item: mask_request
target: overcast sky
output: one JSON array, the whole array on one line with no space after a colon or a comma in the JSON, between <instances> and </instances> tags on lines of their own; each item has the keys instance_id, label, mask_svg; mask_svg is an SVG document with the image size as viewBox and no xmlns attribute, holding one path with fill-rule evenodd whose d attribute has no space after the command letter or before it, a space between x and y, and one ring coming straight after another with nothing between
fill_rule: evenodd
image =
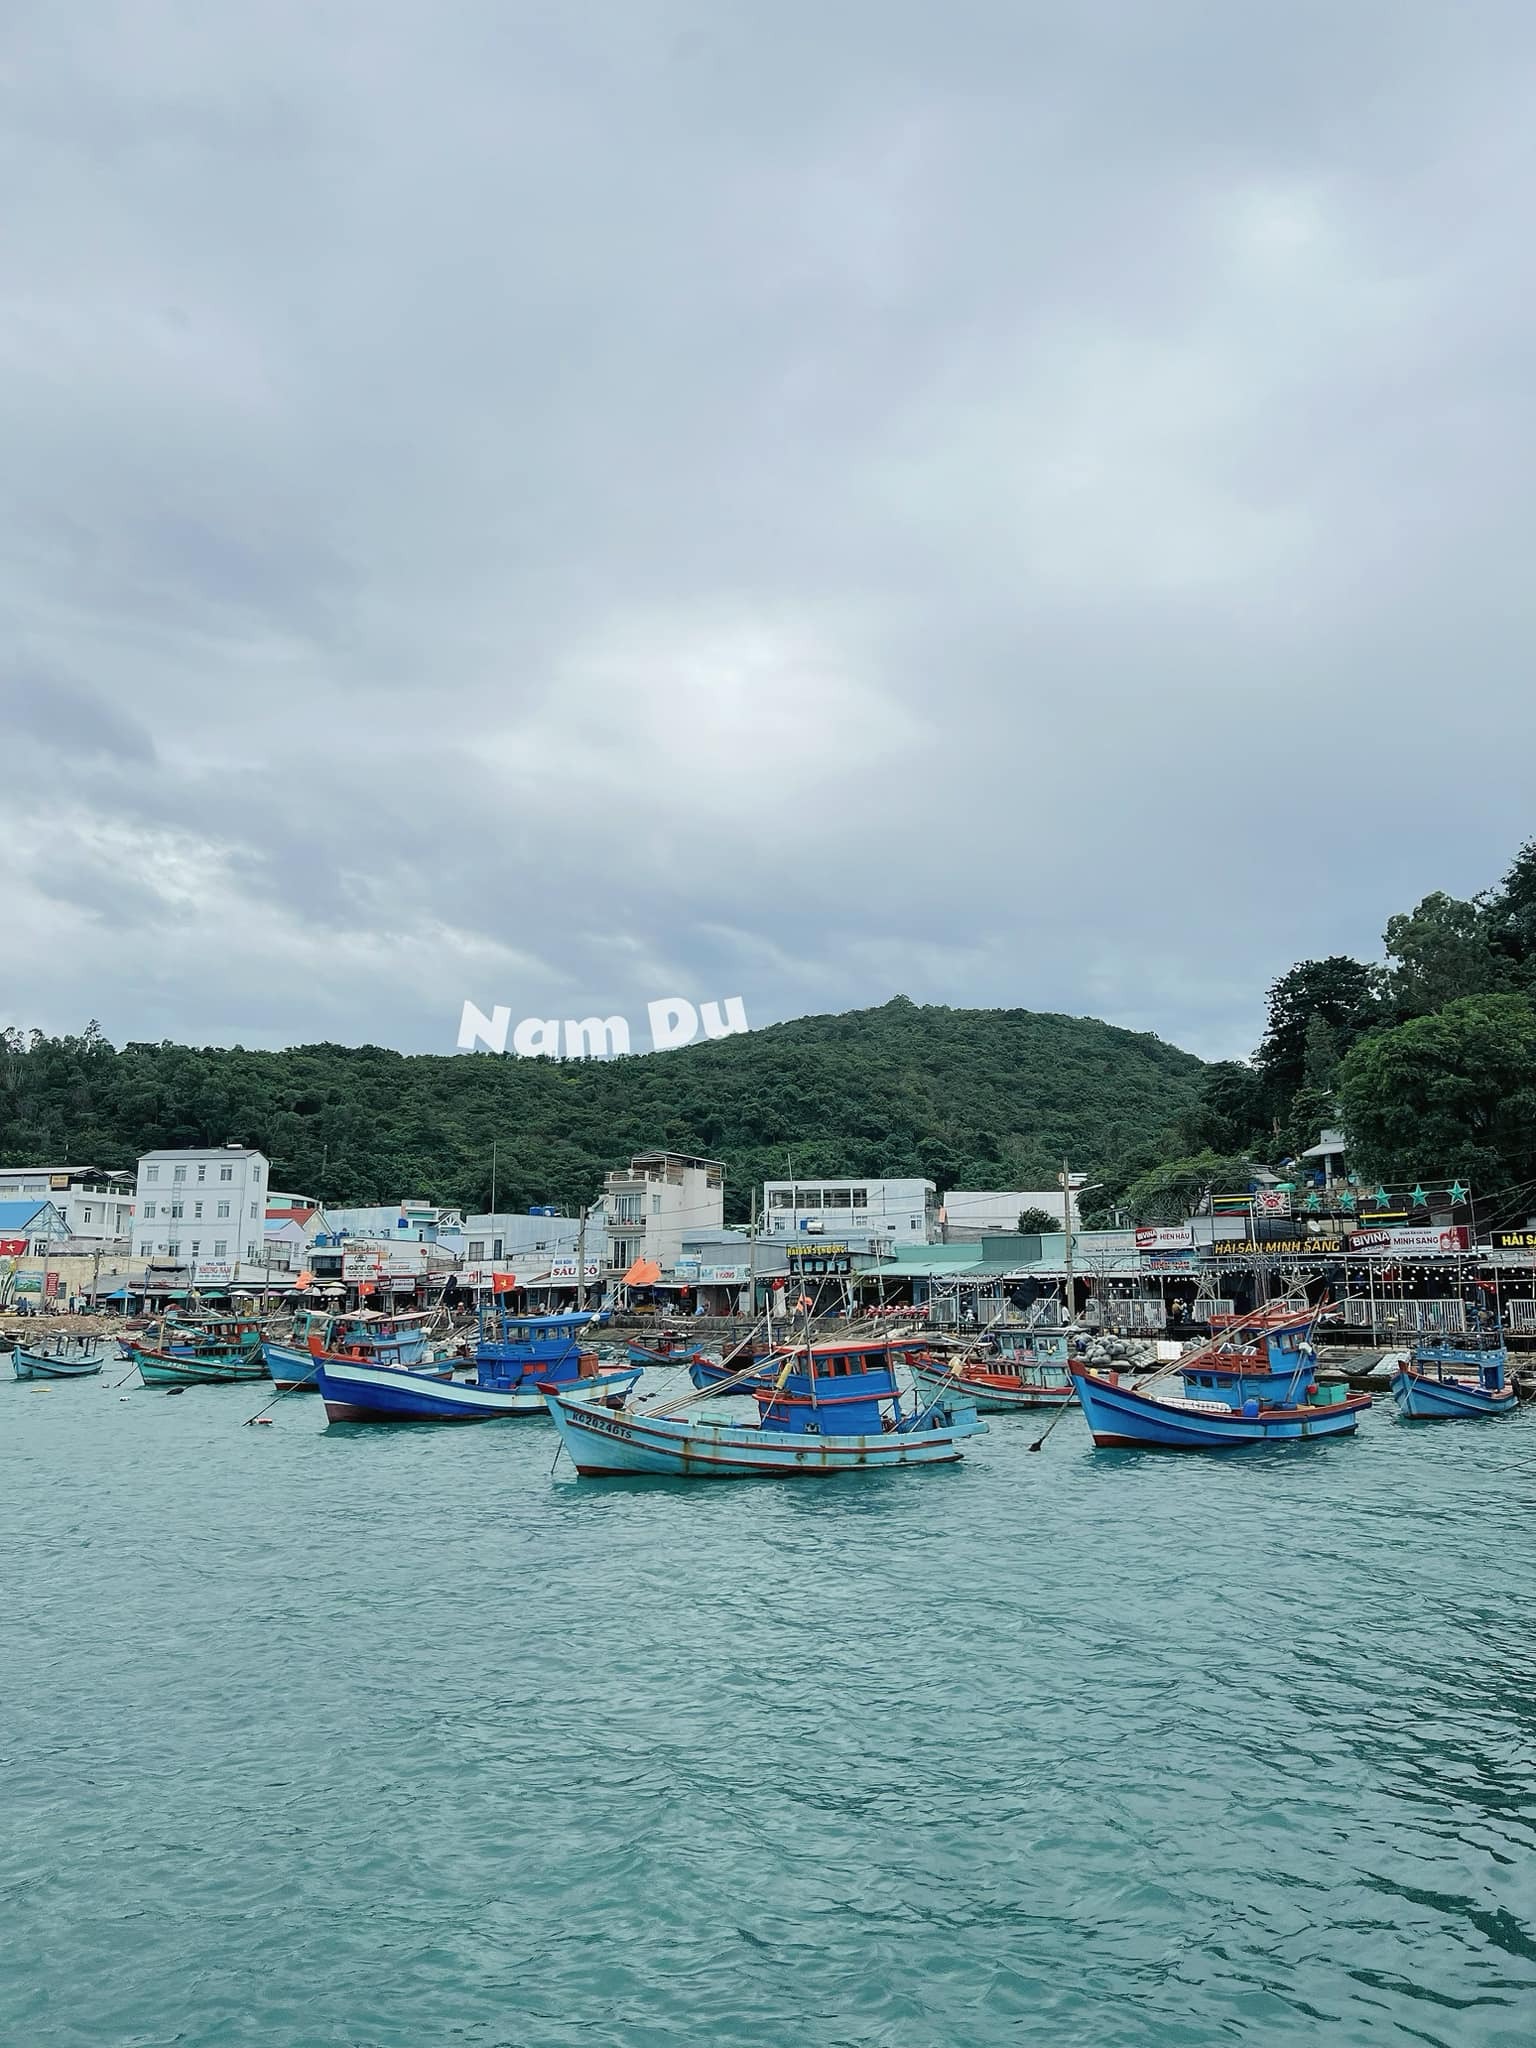
<instances>
[{"instance_id":1,"label":"overcast sky","mask_svg":"<svg viewBox=\"0 0 1536 2048\"><path fill-rule=\"evenodd\" d=\"M0 23L0 931L0 1022L251 1045L334 1039L451 1050L464 997L523 1015L620 1011L641 1024L653 996L743 997L752 1023L889 998L1093 1012L1218 1057L1253 1047L1267 980L1302 955L1375 950L1386 917L1436 887L1472 893L1536 830L1536 684L1531 673L1536 9L1438 0L760 0L264 0L260 7L11 0Z\"/></svg>"}]
</instances>

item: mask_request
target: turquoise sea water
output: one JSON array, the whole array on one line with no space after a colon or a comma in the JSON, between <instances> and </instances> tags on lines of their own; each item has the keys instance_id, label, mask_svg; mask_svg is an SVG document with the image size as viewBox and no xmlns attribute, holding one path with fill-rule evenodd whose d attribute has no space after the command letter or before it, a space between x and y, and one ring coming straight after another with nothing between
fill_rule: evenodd
<instances>
[{"instance_id":1,"label":"turquoise sea water","mask_svg":"<svg viewBox=\"0 0 1536 2048\"><path fill-rule=\"evenodd\" d=\"M1413 1429L1378 1407L1356 1441L1207 1459L1092 1453L1075 1414L1032 1456L1033 1424L1003 1417L957 1468L791 1485L575 1482L546 1424L328 1434L312 1397L284 1399L270 1429L242 1429L262 1390L112 1391L106 1382L0 1388L0 2041L9 2044L342 2044L380 2048L750 2043L799 2048L1348 2042L1530 2048L1536 2018L1536 1418Z\"/></svg>"}]
</instances>

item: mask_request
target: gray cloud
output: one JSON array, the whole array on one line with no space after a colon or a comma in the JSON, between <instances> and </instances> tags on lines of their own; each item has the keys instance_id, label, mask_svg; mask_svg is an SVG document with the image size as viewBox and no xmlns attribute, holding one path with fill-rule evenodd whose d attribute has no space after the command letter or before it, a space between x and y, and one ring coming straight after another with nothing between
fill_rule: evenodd
<instances>
[{"instance_id":1,"label":"gray cloud","mask_svg":"<svg viewBox=\"0 0 1536 2048\"><path fill-rule=\"evenodd\" d=\"M1526 85L1536 31L1524 7L1135 5L788 1L771 12L642 0L572 9L466 3L432 19L399 5L279 5L246 17L100 4L66 45L40 3L11 11L0 123L0 600L28 654L0 686L8 756L33 764L0 794L17 861L8 940L18 1021L277 1043L326 1036L447 1047L464 995L531 1013L642 1012L651 995L744 993L754 1019L910 995L1098 1012L1218 1054L1254 1043L1262 984L1301 953L1371 949L1387 915L1433 887L1478 888L1529 831L1532 312L1519 257L1531 198Z\"/></svg>"}]
</instances>

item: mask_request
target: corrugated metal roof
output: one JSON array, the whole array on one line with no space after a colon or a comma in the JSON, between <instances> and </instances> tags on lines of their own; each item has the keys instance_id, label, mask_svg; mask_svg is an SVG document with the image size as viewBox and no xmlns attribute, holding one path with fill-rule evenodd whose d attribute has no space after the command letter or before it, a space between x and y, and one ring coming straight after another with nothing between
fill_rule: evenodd
<instances>
[{"instance_id":1,"label":"corrugated metal roof","mask_svg":"<svg viewBox=\"0 0 1536 2048\"><path fill-rule=\"evenodd\" d=\"M54 1205L48 1200L27 1199L22 1201L0 1202L0 1231L18 1231L23 1229L42 1213L54 1209Z\"/></svg>"}]
</instances>

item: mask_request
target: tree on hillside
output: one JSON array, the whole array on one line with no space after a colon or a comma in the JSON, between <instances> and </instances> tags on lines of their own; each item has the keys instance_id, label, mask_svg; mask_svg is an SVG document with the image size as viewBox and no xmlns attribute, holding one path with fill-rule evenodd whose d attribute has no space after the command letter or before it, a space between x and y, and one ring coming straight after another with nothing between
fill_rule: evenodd
<instances>
[{"instance_id":1,"label":"tree on hillside","mask_svg":"<svg viewBox=\"0 0 1536 2048\"><path fill-rule=\"evenodd\" d=\"M1208 1151L1159 1166L1131 1181L1120 1205L1136 1224L1180 1222L1199 1211L1207 1195L1242 1191L1247 1188L1254 1172L1252 1161L1242 1155L1226 1157Z\"/></svg>"},{"instance_id":2,"label":"tree on hillside","mask_svg":"<svg viewBox=\"0 0 1536 2048\"><path fill-rule=\"evenodd\" d=\"M1486 918L1489 940L1495 954L1513 970L1516 979L1528 989L1536 987L1536 839L1525 843L1487 905Z\"/></svg>"},{"instance_id":3,"label":"tree on hillside","mask_svg":"<svg viewBox=\"0 0 1536 2048\"><path fill-rule=\"evenodd\" d=\"M1307 1081L1309 1027L1319 1018L1331 1029L1340 1056L1378 1020L1371 969L1349 956L1330 956L1326 959L1301 962L1275 981L1267 993L1267 1032L1254 1057L1265 1084L1266 1101L1272 1115L1283 1115L1295 1091Z\"/></svg>"},{"instance_id":4,"label":"tree on hillside","mask_svg":"<svg viewBox=\"0 0 1536 2048\"><path fill-rule=\"evenodd\" d=\"M1254 1146L1262 1147L1270 1123L1263 1076L1250 1063L1224 1060L1208 1066L1202 1078L1199 1100L1178 1119L1170 1149L1193 1153L1207 1151L1230 1155Z\"/></svg>"},{"instance_id":5,"label":"tree on hillside","mask_svg":"<svg viewBox=\"0 0 1536 2048\"><path fill-rule=\"evenodd\" d=\"M1388 1009L1399 1021L1427 1014L1460 997L1492 991L1500 985L1505 968L1493 946L1488 899L1459 900L1439 891L1424 898L1412 913L1395 915L1387 923L1383 942L1392 965L1381 973L1381 993Z\"/></svg>"},{"instance_id":6,"label":"tree on hillside","mask_svg":"<svg viewBox=\"0 0 1536 2048\"><path fill-rule=\"evenodd\" d=\"M1436 1012L1360 1041L1342 1062L1338 1090L1341 1113L1359 1164L1368 1172L1401 1179L1456 1174L1491 1192L1536 1178L1536 1011L1528 997L1510 992L1462 997Z\"/></svg>"}]
</instances>

